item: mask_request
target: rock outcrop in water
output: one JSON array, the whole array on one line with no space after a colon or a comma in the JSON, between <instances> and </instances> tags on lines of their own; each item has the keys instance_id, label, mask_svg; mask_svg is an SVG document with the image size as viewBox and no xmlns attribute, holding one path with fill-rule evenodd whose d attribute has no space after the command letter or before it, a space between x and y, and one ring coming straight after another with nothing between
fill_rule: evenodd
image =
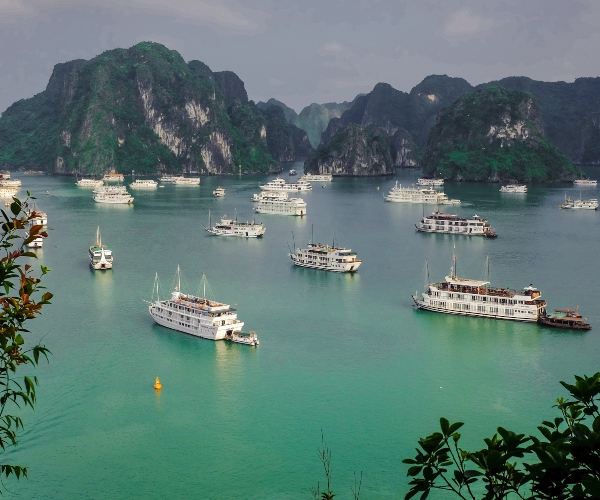
<instances>
[{"instance_id":1,"label":"rock outcrop in water","mask_svg":"<svg viewBox=\"0 0 600 500\"><path fill-rule=\"evenodd\" d=\"M18 101L6 110L0 118L0 165L6 168L33 168L55 173L100 174L111 171L127 172L133 169L138 173L175 172L197 172L214 174L273 171L279 168L269 149L269 133L278 134L276 126L268 127L264 116L248 97L242 81L232 71L215 72L199 61L185 62L178 53L159 44L143 42L129 49L110 50L89 61L79 60L56 65L46 90L30 99ZM296 159L292 150L285 158Z\"/></svg>"},{"instance_id":2,"label":"rock outcrop in water","mask_svg":"<svg viewBox=\"0 0 600 500\"><path fill-rule=\"evenodd\" d=\"M546 139L540 110L531 94L498 88L488 88L464 95L448 108L441 112L436 124L431 131L423 164L423 170L426 175L458 180L481 181L485 180L548 181L561 181L572 180L579 172L569 160Z\"/></svg>"}]
</instances>

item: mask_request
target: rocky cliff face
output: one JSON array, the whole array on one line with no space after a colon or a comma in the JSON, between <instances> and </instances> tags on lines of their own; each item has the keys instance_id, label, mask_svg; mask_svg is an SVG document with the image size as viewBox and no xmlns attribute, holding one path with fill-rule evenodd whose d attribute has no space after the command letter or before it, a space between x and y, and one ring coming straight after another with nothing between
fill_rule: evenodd
<instances>
[{"instance_id":1,"label":"rocky cliff face","mask_svg":"<svg viewBox=\"0 0 600 500\"><path fill-rule=\"evenodd\" d=\"M271 105L261 111L266 121L266 135L267 145L270 153L278 162L288 162L307 157L313 149L308 139L306 132L295 126L288 123L285 117L284 111L279 105Z\"/></svg>"},{"instance_id":2,"label":"rocky cliff face","mask_svg":"<svg viewBox=\"0 0 600 500\"><path fill-rule=\"evenodd\" d=\"M58 173L101 174L108 171L149 173L182 171L220 174L237 172L240 168L247 172L264 172L277 169L277 163L269 153L266 121L256 106L249 100L242 81L232 72L213 73L206 65L198 61L185 62L178 53L156 43L141 43L131 48L109 51L89 61L78 60L56 66L45 91L30 99L17 102L0 117L0 164L9 167L35 167ZM277 134L278 130L272 127L270 133Z\"/></svg>"},{"instance_id":3,"label":"rocky cliff face","mask_svg":"<svg viewBox=\"0 0 600 500\"><path fill-rule=\"evenodd\" d=\"M322 145L307 158L304 167L305 173L328 173L339 176L368 176L389 175L393 173L395 168L406 162L412 162L411 149L414 147L408 136L401 132L397 132L390 137L384 129L372 125L364 127L355 124L351 124L338 130L327 145Z\"/></svg>"},{"instance_id":4,"label":"rocky cliff face","mask_svg":"<svg viewBox=\"0 0 600 500\"><path fill-rule=\"evenodd\" d=\"M436 124L431 131L423 164L423 171L427 175L459 180L484 180L551 181L572 179L578 172L568 159L546 140L540 109L531 94L497 88L488 88L462 96L451 106L441 112Z\"/></svg>"}]
</instances>

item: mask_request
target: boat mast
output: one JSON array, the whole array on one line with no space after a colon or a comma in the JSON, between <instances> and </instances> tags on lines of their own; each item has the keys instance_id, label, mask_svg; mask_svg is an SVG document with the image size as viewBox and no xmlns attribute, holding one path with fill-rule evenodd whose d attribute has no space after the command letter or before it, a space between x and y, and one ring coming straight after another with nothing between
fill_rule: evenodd
<instances>
[{"instance_id":1,"label":"boat mast","mask_svg":"<svg viewBox=\"0 0 600 500\"><path fill-rule=\"evenodd\" d=\"M455 250L455 246L454 244L453 251L453 260L452 277L456 278L456 263L457 259Z\"/></svg>"},{"instance_id":2,"label":"boat mast","mask_svg":"<svg viewBox=\"0 0 600 500\"><path fill-rule=\"evenodd\" d=\"M203 289L203 298L206 299L206 277L204 273L203 273L202 277Z\"/></svg>"},{"instance_id":3,"label":"boat mast","mask_svg":"<svg viewBox=\"0 0 600 500\"><path fill-rule=\"evenodd\" d=\"M181 291L180 286L180 268L178 264L177 269L177 283L176 287L177 292L179 292Z\"/></svg>"}]
</instances>

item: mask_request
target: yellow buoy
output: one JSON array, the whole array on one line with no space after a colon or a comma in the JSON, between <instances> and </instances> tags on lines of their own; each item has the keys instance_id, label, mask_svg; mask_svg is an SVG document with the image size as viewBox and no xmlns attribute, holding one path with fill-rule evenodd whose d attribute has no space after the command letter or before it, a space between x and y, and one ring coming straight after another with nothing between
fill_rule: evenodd
<instances>
[{"instance_id":1,"label":"yellow buoy","mask_svg":"<svg viewBox=\"0 0 600 500\"><path fill-rule=\"evenodd\" d=\"M155 382L154 387L156 390L160 390L162 388L162 384L160 382L159 377L156 377L156 381Z\"/></svg>"},{"instance_id":2,"label":"yellow buoy","mask_svg":"<svg viewBox=\"0 0 600 500\"><path fill-rule=\"evenodd\" d=\"M380 188L381 187L377 186L377 190L380 190Z\"/></svg>"}]
</instances>

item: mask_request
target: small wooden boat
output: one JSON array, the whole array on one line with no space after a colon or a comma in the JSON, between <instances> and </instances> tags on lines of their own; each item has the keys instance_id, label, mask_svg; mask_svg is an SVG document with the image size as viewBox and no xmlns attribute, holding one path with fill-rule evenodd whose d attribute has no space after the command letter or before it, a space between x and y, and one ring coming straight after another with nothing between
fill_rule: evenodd
<instances>
[{"instance_id":1,"label":"small wooden boat","mask_svg":"<svg viewBox=\"0 0 600 500\"><path fill-rule=\"evenodd\" d=\"M567 329L580 330L590 330L591 326L576 310L572 310L569 308L566 310L555 310L555 312L560 314L550 315L543 315L538 318L538 323L547 326Z\"/></svg>"}]
</instances>

